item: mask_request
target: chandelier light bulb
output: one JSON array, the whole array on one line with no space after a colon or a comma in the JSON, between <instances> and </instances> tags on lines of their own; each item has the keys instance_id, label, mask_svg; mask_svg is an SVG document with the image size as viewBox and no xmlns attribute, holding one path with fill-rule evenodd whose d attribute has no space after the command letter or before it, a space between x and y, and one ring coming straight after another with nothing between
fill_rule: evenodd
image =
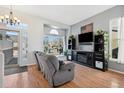
<instances>
[{"instance_id":1,"label":"chandelier light bulb","mask_svg":"<svg viewBox=\"0 0 124 93\"><path fill-rule=\"evenodd\" d=\"M4 16L0 16L0 19L4 19Z\"/></svg>"},{"instance_id":2,"label":"chandelier light bulb","mask_svg":"<svg viewBox=\"0 0 124 93\"><path fill-rule=\"evenodd\" d=\"M20 23L20 20L17 20L18 23Z\"/></svg>"},{"instance_id":3,"label":"chandelier light bulb","mask_svg":"<svg viewBox=\"0 0 124 93\"><path fill-rule=\"evenodd\" d=\"M15 18L13 19L17 21L18 20L17 17L13 17Z\"/></svg>"},{"instance_id":4,"label":"chandelier light bulb","mask_svg":"<svg viewBox=\"0 0 124 93\"><path fill-rule=\"evenodd\" d=\"M20 24L20 20L17 20L18 26Z\"/></svg>"},{"instance_id":5,"label":"chandelier light bulb","mask_svg":"<svg viewBox=\"0 0 124 93\"><path fill-rule=\"evenodd\" d=\"M6 17L4 18L9 19L9 16L7 15L4 16Z\"/></svg>"},{"instance_id":6,"label":"chandelier light bulb","mask_svg":"<svg viewBox=\"0 0 124 93\"><path fill-rule=\"evenodd\" d=\"M0 16L0 19L3 24L4 18L4 16Z\"/></svg>"}]
</instances>

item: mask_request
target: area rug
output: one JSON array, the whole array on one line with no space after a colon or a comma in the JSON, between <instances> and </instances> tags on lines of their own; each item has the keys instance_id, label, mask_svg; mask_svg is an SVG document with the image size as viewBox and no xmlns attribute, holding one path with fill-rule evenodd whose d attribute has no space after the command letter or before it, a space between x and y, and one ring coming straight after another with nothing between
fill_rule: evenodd
<instances>
[{"instance_id":1,"label":"area rug","mask_svg":"<svg viewBox=\"0 0 124 93\"><path fill-rule=\"evenodd\" d=\"M26 72L27 70L27 66L19 67L20 66L16 66L12 67L9 67L4 69L4 74L5 76L8 75L19 73Z\"/></svg>"},{"instance_id":2,"label":"area rug","mask_svg":"<svg viewBox=\"0 0 124 93\"><path fill-rule=\"evenodd\" d=\"M12 65L17 64L18 58L13 58L13 59L9 61L9 63L4 64L6 65Z\"/></svg>"}]
</instances>

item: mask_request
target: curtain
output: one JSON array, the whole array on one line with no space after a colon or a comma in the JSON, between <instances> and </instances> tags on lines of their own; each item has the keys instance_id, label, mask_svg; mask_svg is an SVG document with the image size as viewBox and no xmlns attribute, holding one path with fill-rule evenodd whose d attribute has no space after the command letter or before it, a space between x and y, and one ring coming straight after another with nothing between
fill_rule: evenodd
<instances>
[{"instance_id":1,"label":"curtain","mask_svg":"<svg viewBox=\"0 0 124 93\"><path fill-rule=\"evenodd\" d=\"M124 16L121 20L120 34L119 42L119 46L118 57L118 63L124 64Z\"/></svg>"}]
</instances>

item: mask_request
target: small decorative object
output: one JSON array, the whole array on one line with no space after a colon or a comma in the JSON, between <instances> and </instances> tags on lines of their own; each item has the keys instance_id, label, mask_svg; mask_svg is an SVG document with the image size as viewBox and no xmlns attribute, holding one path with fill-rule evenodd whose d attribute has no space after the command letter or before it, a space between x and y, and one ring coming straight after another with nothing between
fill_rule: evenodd
<instances>
[{"instance_id":1,"label":"small decorative object","mask_svg":"<svg viewBox=\"0 0 124 93\"><path fill-rule=\"evenodd\" d=\"M102 43L103 43L103 39L99 39L99 42Z\"/></svg>"},{"instance_id":2,"label":"small decorative object","mask_svg":"<svg viewBox=\"0 0 124 93\"><path fill-rule=\"evenodd\" d=\"M2 34L0 34L0 40L4 39L3 38Z\"/></svg>"},{"instance_id":3,"label":"small decorative object","mask_svg":"<svg viewBox=\"0 0 124 93\"><path fill-rule=\"evenodd\" d=\"M74 35L70 35L69 38L72 39L74 38Z\"/></svg>"}]
</instances>

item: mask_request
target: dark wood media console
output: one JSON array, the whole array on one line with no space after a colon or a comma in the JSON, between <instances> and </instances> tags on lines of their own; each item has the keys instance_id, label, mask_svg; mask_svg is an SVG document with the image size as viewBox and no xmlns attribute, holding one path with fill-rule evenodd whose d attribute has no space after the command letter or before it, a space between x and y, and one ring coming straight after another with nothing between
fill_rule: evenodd
<instances>
[{"instance_id":1,"label":"dark wood media console","mask_svg":"<svg viewBox=\"0 0 124 93\"><path fill-rule=\"evenodd\" d=\"M80 64L82 64L90 67L94 67L94 63L93 54L94 56L93 52L83 51L72 51L72 58L74 59L71 59Z\"/></svg>"}]
</instances>

